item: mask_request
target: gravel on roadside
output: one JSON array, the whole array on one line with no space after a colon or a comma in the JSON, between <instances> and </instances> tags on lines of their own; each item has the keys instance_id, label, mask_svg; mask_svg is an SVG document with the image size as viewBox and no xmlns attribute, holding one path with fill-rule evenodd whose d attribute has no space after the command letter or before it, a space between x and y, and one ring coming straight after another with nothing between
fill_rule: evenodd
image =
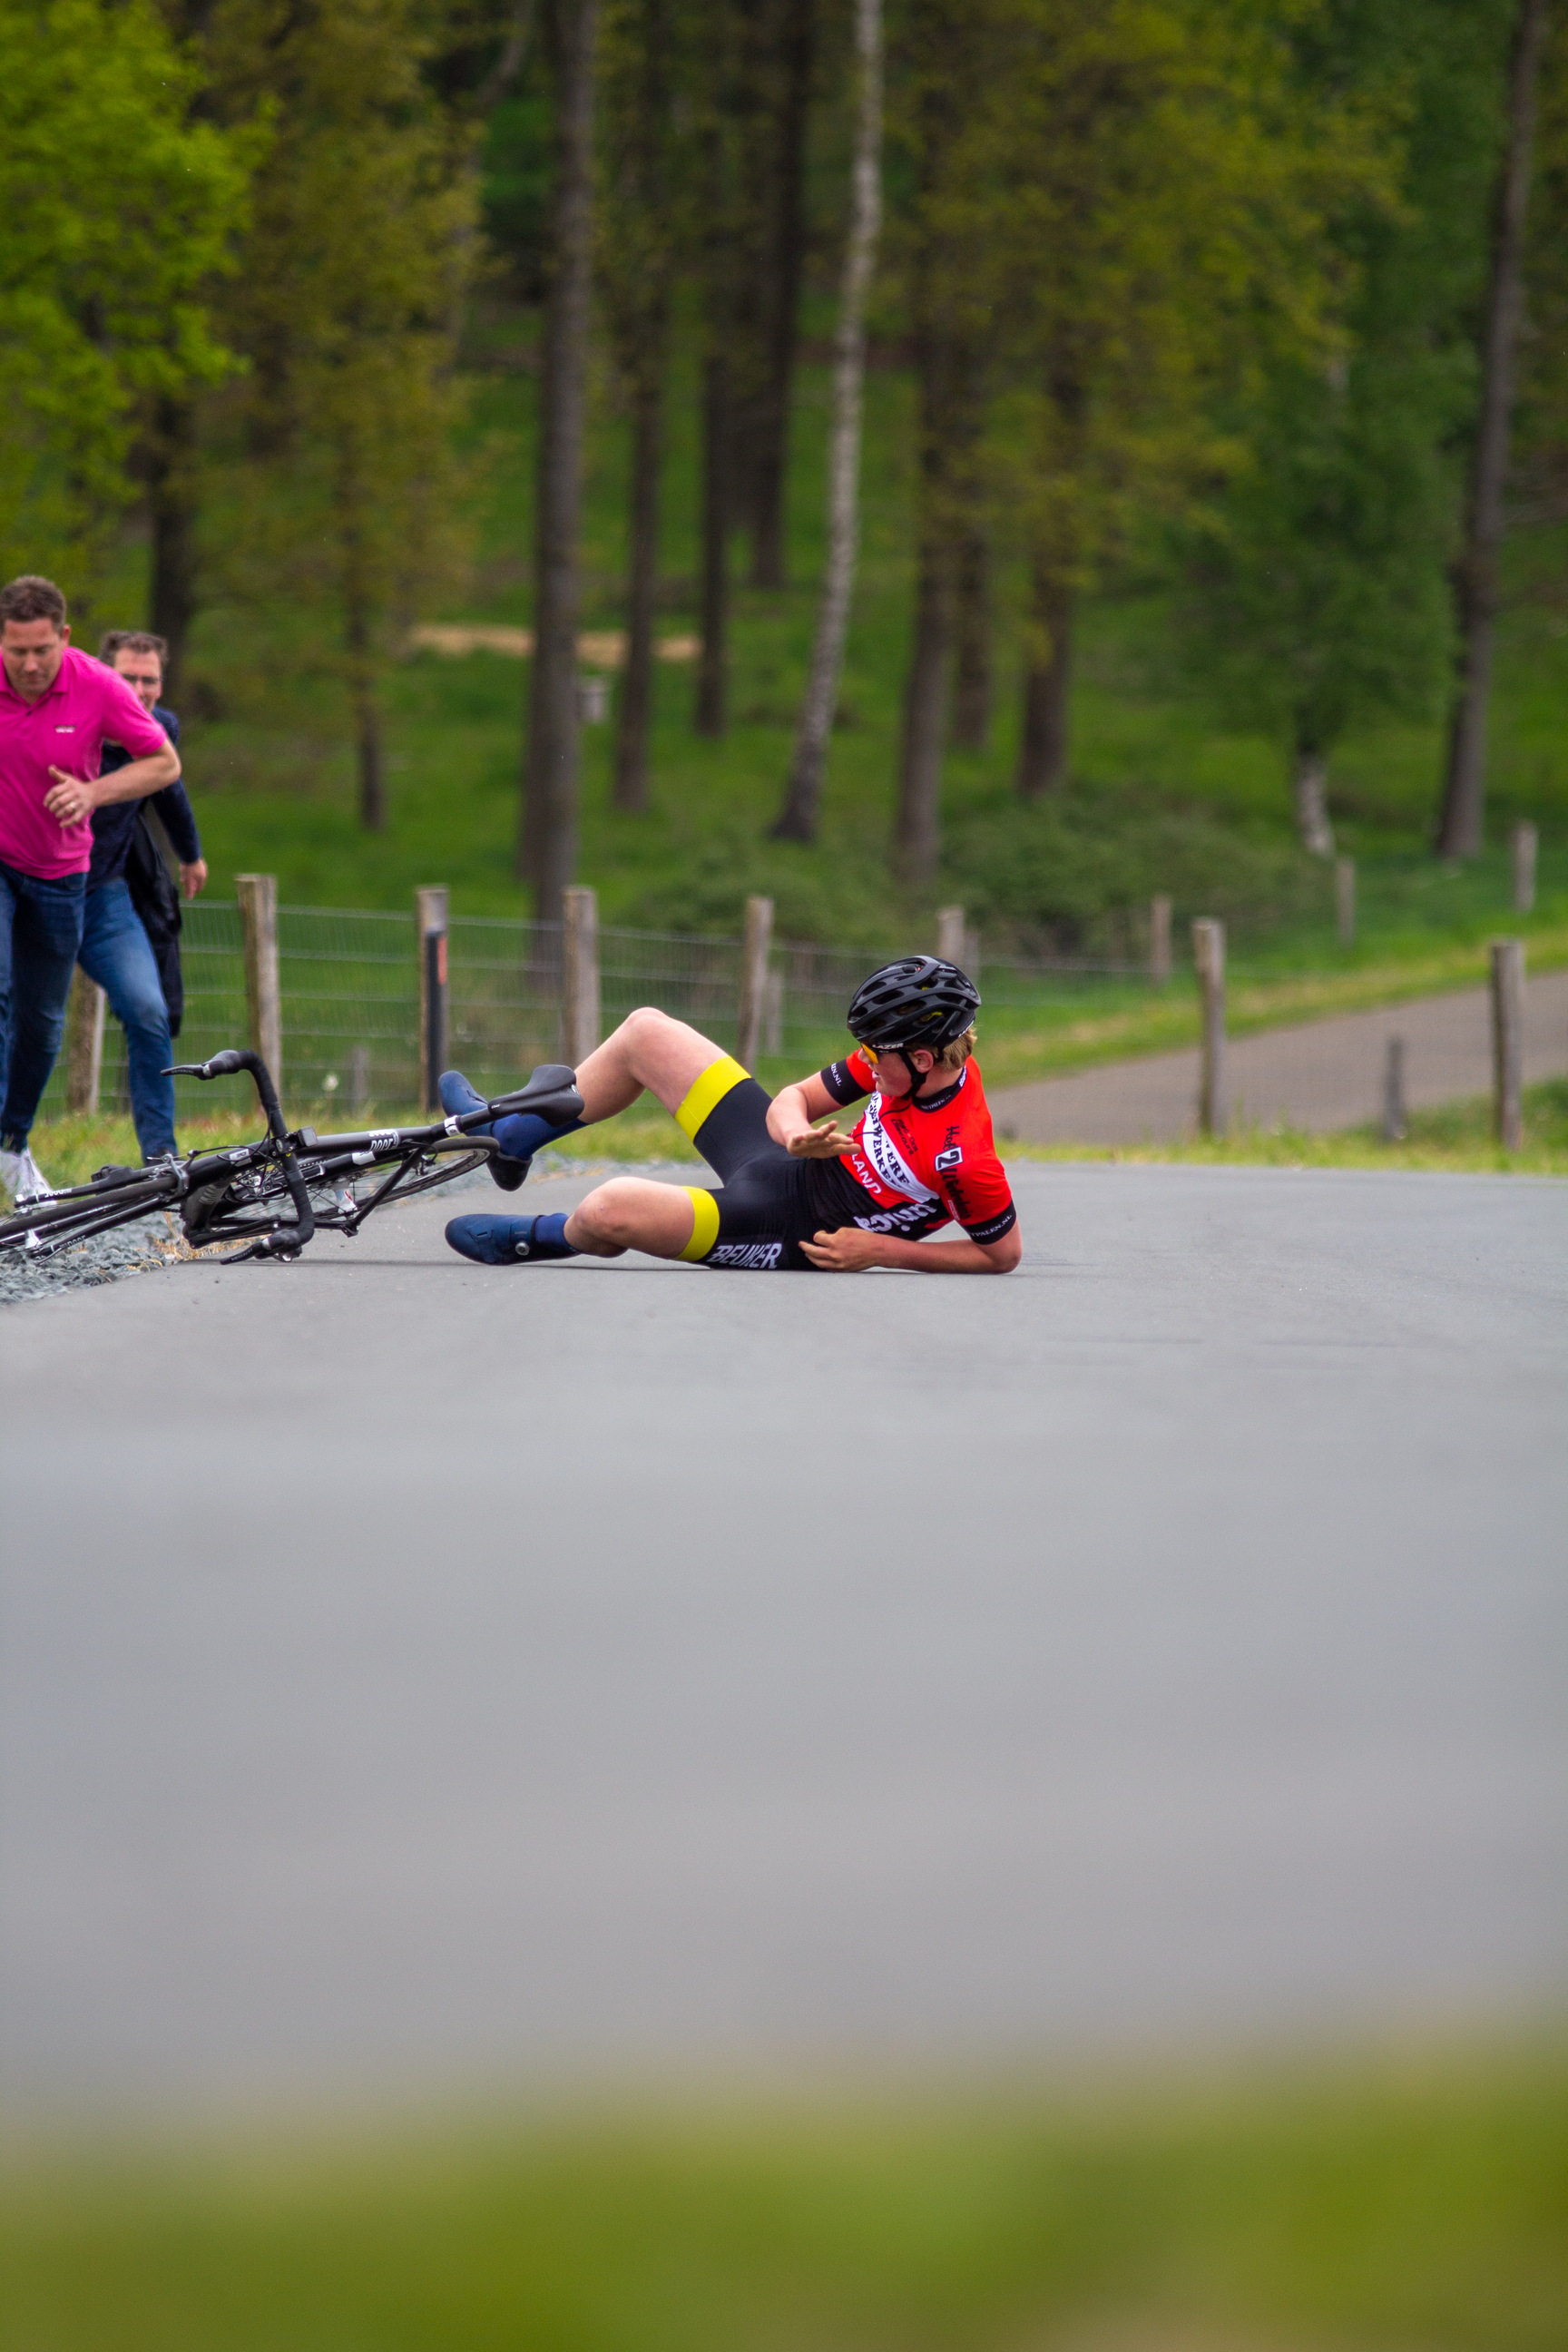
<instances>
[{"instance_id":1,"label":"gravel on roadside","mask_svg":"<svg viewBox=\"0 0 1568 2352\"><path fill-rule=\"evenodd\" d=\"M75 1288L95 1286L203 1255L221 1256L230 1244L215 1245L209 1252L195 1253L185 1242L178 1215L168 1212L104 1233L45 1257L25 1248L0 1250L0 1307L51 1296ZM657 1175L673 1171L678 1163L595 1163L546 1150L538 1155L535 1178L598 1177L612 1173ZM443 1189L450 1195L489 1185L485 1171L476 1170ZM505 1206L518 1207L515 1195L507 1197Z\"/></svg>"},{"instance_id":2,"label":"gravel on roadside","mask_svg":"<svg viewBox=\"0 0 1568 2352\"><path fill-rule=\"evenodd\" d=\"M177 1216L165 1213L95 1236L47 1256L20 1246L0 1252L0 1306L48 1297L65 1290L112 1282L125 1276L148 1271L192 1255L185 1244Z\"/></svg>"}]
</instances>

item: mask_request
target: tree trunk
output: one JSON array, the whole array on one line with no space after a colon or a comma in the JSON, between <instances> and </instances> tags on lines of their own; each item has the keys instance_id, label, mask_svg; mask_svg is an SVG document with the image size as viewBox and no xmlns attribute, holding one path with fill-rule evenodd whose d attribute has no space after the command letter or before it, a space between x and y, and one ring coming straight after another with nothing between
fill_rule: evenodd
<instances>
[{"instance_id":1,"label":"tree trunk","mask_svg":"<svg viewBox=\"0 0 1568 2352\"><path fill-rule=\"evenodd\" d=\"M982 521L972 512L961 527L955 551L954 614L955 663L952 726L953 746L966 750L984 750L989 736L993 698L991 568L989 542Z\"/></svg>"},{"instance_id":2,"label":"tree trunk","mask_svg":"<svg viewBox=\"0 0 1568 2352\"><path fill-rule=\"evenodd\" d=\"M901 880L917 885L928 881L936 872L940 851L940 803L951 647L951 599L945 550L936 535L924 538L919 561L913 652L905 690L899 802L895 825L893 864Z\"/></svg>"},{"instance_id":3,"label":"tree trunk","mask_svg":"<svg viewBox=\"0 0 1568 2352\"><path fill-rule=\"evenodd\" d=\"M722 737L727 726L727 636L730 580L728 552L731 520L731 426L729 362L716 342L704 362L702 424L702 492L700 613L701 642L697 680L695 727L700 736Z\"/></svg>"},{"instance_id":4,"label":"tree trunk","mask_svg":"<svg viewBox=\"0 0 1568 2352\"><path fill-rule=\"evenodd\" d=\"M575 676L579 600L579 539L591 278L594 64L596 0L554 0L549 15L555 84L555 146L549 278L541 376L535 542L534 645L525 762L520 870L533 886L537 918L559 921L576 863L578 756Z\"/></svg>"},{"instance_id":5,"label":"tree trunk","mask_svg":"<svg viewBox=\"0 0 1568 2352\"><path fill-rule=\"evenodd\" d=\"M954 524L953 574L955 662L952 741L957 748L983 750L989 736L994 692L992 567L981 454L988 390L982 342L971 320L956 362L952 459Z\"/></svg>"},{"instance_id":6,"label":"tree trunk","mask_svg":"<svg viewBox=\"0 0 1568 2352\"><path fill-rule=\"evenodd\" d=\"M659 478L663 443L663 320L659 320L657 350L636 383L632 421L632 466L626 660L620 700L613 804L623 811L642 813L648 805L647 742L651 716L658 563Z\"/></svg>"},{"instance_id":7,"label":"tree trunk","mask_svg":"<svg viewBox=\"0 0 1568 2352\"><path fill-rule=\"evenodd\" d=\"M1312 856L1327 859L1335 855L1335 840L1328 809L1326 761L1321 750L1299 744L1295 755L1293 791L1297 827L1303 847Z\"/></svg>"},{"instance_id":8,"label":"tree trunk","mask_svg":"<svg viewBox=\"0 0 1568 2352\"><path fill-rule=\"evenodd\" d=\"M163 699L175 706L181 694L186 644L196 606L195 545L196 500L193 473L195 450L195 406L190 397L165 394L157 400L149 455L150 513L152 535L151 630L165 638L169 649L163 667Z\"/></svg>"},{"instance_id":9,"label":"tree trunk","mask_svg":"<svg viewBox=\"0 0 1568 2352\"><path fill-rule=\"evenodd\" d=\"M1486 774L1486 733L1498 596L1497 577L1518 334L1522 305L1522 254L1529 191L1536 85L1546 23L1546 0L1520 0L1510 70L1508 137L1497 193L1483 338L1480 411L1472 456L1465 542L1453 573L1458 638L1458 690L1451 722L1445 793L1438 834L1438 852L1448 858L1474 856L1482 846Z\"/></svg>"},{"instance_id":10,"label":"tree trunk","mask_svg":"<svg viewBox=\"0 0 1568 2352\"><path fill-rule=\"evenodd\" d=\"M881 0L856 0L856 53L860 83L852 173L852 195L837 331L828 493L828 554L812 661L783 809L773 830L776 838L814 841L827 746L836 709L858 545L858 481L865 358L865 312L874 265L880 216L881 86Z\"/></svg>"},{"instance_id":11,"label":"tree trunk","mask_svg":"<svg viewBox=\"0 0 1568 2352\"><path fill-rule=\"evenodd\" d=\"M1026 676L1023 733L1016 786L1023 798L1033 799L1061 788L1067 772L1073 593L1055 568L1044 561L1037 562L1033 582L1032 614L1036 636Z\"/></svg>"},{"instance_id":12,"label":"tree trunk","mask_svg":"<svg viewBox=\"0 0 1568 2352\"><path fill-rule=\"evenodd\" d=\"M918 388L917 578L913 646L905 688L899 790L892 844L893 871L907 884L923 883L935 872L939 852L940 803L951 651L954 473L961 360L952 324L950 283L953 258L935 200L939 178L954 128L954 85L949 73L926 73L920 82L911 278ZM911 48L921 58L922 23L917 16L911 26Z\"/></svg>"},{"instance_id":13,"label":"tree trunk","mask_svg":"<svg viewBox=\"0 0 1568 2352\"><path fill-rule=\"evenodd\" d=\"M365 541L366 488L362 449L351 427L340 427L336 454L334 504L339 541L346 677L356 747L358 815L365 830L384 832L386 819L384 766L376 692L374 609Z\"/></svg>"},{"instance_id":14,"label":"tree trunk","mask_svg":"<svg viewBox=\"0 0 1568 2352\"><path fill-rule=\"evenodd\" d=\"M648 802L647 739L651 720L666 358L673 252L668 183L669 125L669 30L667 0L641 0L631 34L633 70L601 93L607 117L603 141L609 152L605 297L622 381L630 398L631 449L626 667L619 700L613 797L616 809L645 812Z\"/></svg>"},{"instance_id":15,"label":"tree trunk","mask_svg":"<svg viewBox=\"0 0 1568 2352\"><path fill-rule=\"evenodd\" d=\"M815 0L782 0L780 101L774 127L775 143L763 287L764 342L762 378L752 421L751 464L752 585L767 591L784 587L787 577L786 496L791 408L805 243L805 150L815 49Z\"/></svg>"},{"instance_id":16,"label":"tree trunk","mask_svg":"<svg viewBox=\"0 0 1568 2352\"><path fill-rule=\"evenodd\" d=\"M727 635L729 595L729 541L732 525L735 446L733 362L740 310L737 247L743 211L733 132L735 109L746 96L747 76L736 43L742 21L731 0L720 0L705 13L708 53L704 62L708 111L700 143L702 196L706 216L701 247L703 332L699 600L701 643L695 688L694 726L700 736L721 737L727 726Z\"/></svg>"},{"instance_id":17,"label":"tree trunk","mask_svg":"<svg viewBox=\"0 0 1568 2352\"><path fill-rule=\"evenodd\" d=\"M364 828L379 834L386 828L386 810L381 725L373 667L367 657L368 646L363 614L352 607L349 616L349 640L353 667L351 685L356 739L359 818Z\"/></svg>"}]
</instances>

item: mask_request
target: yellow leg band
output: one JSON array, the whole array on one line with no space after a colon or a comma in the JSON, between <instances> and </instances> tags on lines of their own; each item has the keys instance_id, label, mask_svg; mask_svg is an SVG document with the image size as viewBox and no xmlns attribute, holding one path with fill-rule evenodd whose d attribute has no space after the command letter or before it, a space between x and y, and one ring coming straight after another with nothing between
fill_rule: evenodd
<instances>
[{"instance_id":1,"label":"yellow leg band","mask_svg":"<svg viewBox=\"0 0 1568 2352\"><path fill-rule=\"evenodd\" d=\"M689 1139L695 1140L696 1133L721 1099L750 1075L732 1056L725 1055L702 1072L679 1107L676 1115L679 1123Z\"/></svg>"},{"instance_id":2,"label":"yellow leg band","mask_svg":"<svg viewBox=\"0 0 1568 2352\"><path fill-rule=\"evenodd\" d=\"M706 1257L718 1237L720 1223L719 1210L713 1192L706 1188L684 1187L693 1206L694 1223L691 1237L679 1255L684 1261L698 1262Z\"/></svg>"}]
</instances>

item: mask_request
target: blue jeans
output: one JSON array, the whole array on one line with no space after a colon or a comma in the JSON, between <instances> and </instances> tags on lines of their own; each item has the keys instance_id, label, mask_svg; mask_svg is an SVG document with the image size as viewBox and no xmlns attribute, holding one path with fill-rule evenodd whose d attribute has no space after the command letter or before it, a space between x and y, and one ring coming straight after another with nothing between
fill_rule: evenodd
<instances>
[{"instance_id":1,"label":"blue jeans","mask_svg":"<svg viewBox=\"0 0 1568 2352\"><path fill-rule=\"evenodd\" d=\"M121 877L87 892L79 961L84 971L102 988L125 1031L132 1113L142 1155L148 1159L175 1150L174 1081L162 1075L173 1060L169 1019L153 948L131 898L128 884Z\"/></svg>"},{"instance_id":2,"label":"blue jeans","mask_svg":"<svg viewBox=\"0 0 1568 2352\"><path fill-rule=\"evenodd\" d=\"M0 1115L0 1149L18 1152L25 1145L63 1036L66 1005L81 936L86 877L79 874L53 881L33 877L0 861L0 1080L5 1089Z\"/></svg>"}]
</instances>

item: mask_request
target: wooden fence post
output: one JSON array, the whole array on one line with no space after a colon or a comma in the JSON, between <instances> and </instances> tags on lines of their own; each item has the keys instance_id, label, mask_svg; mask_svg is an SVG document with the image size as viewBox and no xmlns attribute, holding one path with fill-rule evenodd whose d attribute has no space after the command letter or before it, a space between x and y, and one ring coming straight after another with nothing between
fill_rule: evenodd
<instances>
[{"instance_id":1,"label":"wooden fence post","mask_svg":"<svg viewBox=\"0 0 1568 2352\"><path fill-rule=\"evenodd\" d=\"M937 909L937 956L963 967L966 950L965 909L961 906L949 906Z\"/></svg>"},{"instance_id":2,"label":"wooden fence post","mask_svg":"<svg viewBox=\"0 0 1568 2352\"><path fill-rule=\"evenodd\" d=\"M448 889L443 886L428 886L415 889L419 954L420 1008L419 1058L423 1106L427 1110L440 1109L439 1079L447 1060L448 988Z\"/></svg>"},{"instance_id":3,"label":"wooden fence post","mask_svg":"<svg viewBox=\"0 0 1568 2352\"><path fill-rule=\"evenodd\" d=\"M249 1044L266 1063L281 1099L283 1090L281 1015L278 939L277 882L274 875L237 875L236 887L243 929Z\"/></svg>"},{"instance_id":4,"label":"wooden fence post","mask_svg":"<svg viewBox=\"0 0 1568 2352\"><path fill-rule=\"evenodd\" d=\"M1169 895L1154 895L1150 903L1150 931L1149 972L1152 984L1162 988L1169 982L1172 967L1172 948L1171 944L1173 901Z\"/></svg>"},{"instance_id":5,"label":"wooden fence post","mask_svg":"<svg viewBox=\"0 0 1568 2352\"><path fill-rule=\"evenodd\" d=\"M1506 1150L1518 1150L1522 1146L1522 1084L1525 948L1521 940L1497 940L1490 945L1490 980L1493 1060L1494 1130L1498 1140Z\"/></svg>"},{"instance_id":6,"label":"wooden fence post","mask_svg":"<svg viewBox=\"0 0 1568 2352\"><path fill-rule=\"evenodd\" d=\"M564 1055L574 1068L580 1066L601 1041L601 1003L596 891L591 887L574 885L563 890L563 1033Z\"/></svg>"},{"instance_id":7,"label":"wooden fence post","mask_svg":"<svg viewBox=\"0 0 1568 2352\"><path fill-rule=\"evenodd\" d=\"M749 1071L753 1066L759 1052L767 1006L768 970L774 903L769 897L752 896L746 899L736 1059Z\"/></svg>"},{"instance_id":8,"label":"wooden fence post","mask_svg":"<svg viewBox=\"0 0 1568 2352\"><path fill-rule=\"evenodd\" d=\"M1354 942L1356 919L1356 872L1354 860L1349 857L1338 857L1335 862L1334 875L1337 935L1340 944L1348 947Z\"/></svg>"},{"instance_id":9,"label":"wooden fence post","mask_svg":"<svg viewBox=\"0 0 1568 2352\"><path fill-rule=\"evenodd\" d=\"M1522 913L1532 912L1535 903L1538 831L1534 823L1521 822L1515 826L1512 835L1512 900L1514 910Z\"/></svg>"},{"instance_id":10,"label":"wooden fence post","mask_svg":"<svg viewBox=\"0 0 1568 2352\"><path fill-rule=\"evenodd\" d=\"M1225 1087L1226 937L1223 921L1200 918L1193 922L1194 956L1201 999L1202 1037L1197 1118L1198 1130L1205 1135L1223 1132L1226 1123Z\"/></svg>"},{"instance_id":11,"label":"wooden fence post","mask_svg":"<svg viewBox=\"0 0 1568 2352\"><path fill-rule=\"evenodd\" d=\"M784 979L783 971L774 971L768 974L764 1020L764 1050L773 1056L784 1053Z\"/></svg>"},{"instance_id":12,"label":"wooden fence post","mask_svg":"<svg viewBox=\"0 0 1568 2352\"><path fill-rule=\"evenodd\" d=\"M1386 1143L1403 1141L1408 1132L1405 1102L1404 1039L1392 1035L1387 1041L1384 1091L1383 1119L1383 1139Z\"/></svg>"},{"instance_id":13,"label":"wooden fence post","mask_svg":"<svg viewBox=\"0 0 1568 2352\"><path fill-rule=\"evenodd\" d=\"M74 972L68 1004L66 1024L66 1074L65 1102L68 1112L95 1115L99 1112L106 1003L105 992L79 966Z\"/></svg>"}]
</instances>

